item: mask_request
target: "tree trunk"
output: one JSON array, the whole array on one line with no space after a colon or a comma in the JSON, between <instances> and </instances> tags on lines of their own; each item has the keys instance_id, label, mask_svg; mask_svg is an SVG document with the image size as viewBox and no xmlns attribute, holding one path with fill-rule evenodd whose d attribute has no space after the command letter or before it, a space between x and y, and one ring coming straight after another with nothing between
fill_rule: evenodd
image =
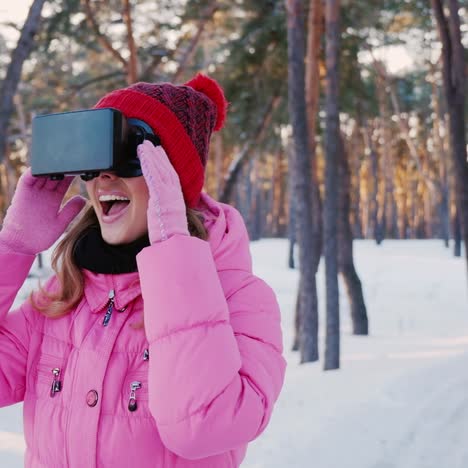
<instances>
[{"instance_id":1,"label":"tree trunk","mask_svg":"<svg viewBox=\"0 0 468 468\"><path fill-rule=\"evenodd\" d=\"M370 196L369 207L369 220L366 229L365 237L368 238L372 237L376 239L378 227L378 200L379 186L378 157L367 120L364 116L362 121L363 125L362 126L364 141L370 158L371 180L372 188L368 197Z\"/></svg>"},{"instance_id":2,"label":"tree trunk","mask_svg":"<svg viewBox=\"0 0 468 468\"><path fill-rule=\"evenodd\" d=\"M362 147L362 140L358 125L355 124L350 138L351 142L349 157L347 160L348 165L351 169L349 177L348 195L349 197L349 217L351 229L352 239L363 239L363 225L361 215L361 208L363 204L360 191L360 184L362 165L361 161Z\"/></svg>"},{"instance_id":3,"label":"tree trunk","mask_svg":"<svg viewBox=\"0 0 468 468\"><path fill-rule=\"evenodd\" d=\"M284 201L283 196L283 179L284 175L283 168L284 153L283 148L279 148L278 152L275 157L275 171L273 175L272 186L272 192L273 202L271 216L271 237L280 237L282 213L281 212Z\"/></svg>"},{"instance_id":4,"label":"tree trunk","mask_svg":"<svg viewBox=\"0 0 468 468\"><path fill-rule=\"evenodd\" d=\"M6 157L7 151L7 135L9 122L13 111L13 99L21 78L21 73L24 62L30 54L34 46L34 39L40 25L41 15L42 10L45 0L34 0L29 10L29 12L23 27L16 47L12 54L11 60L7 70L6 75L0 87L0 163Z\"/></svg>"},{"instance_id":5,"label":"tree trunk","mask_svg":"<svg viewBox=\"0 0 468 468\"><path fill-rule=\"evenodd\" d=\"M289 241L288 262L288 267L291 269L295 269L294 252L294 246L296 242L295 227L293 220L293 219L290 220L289 237ZM295 212L294 208L292 211Z\"/></svg>"},{"instance_id":6,"label":"tree trunk","mask_svg":"<svg viewBox=\"0 0 468 468\"><path fill-rule=\"evenodd\" d=\"M319 67L321 51L322 51L321 42L324 21L323 12L322 1L310 0L309 5L306 70L306 93L307 119L311 168L312 192L313 240L315 249L315 272L317 272L322 251L322 232L323 228L322 217L322 206L320 194L317 170L316 141L316 132L317 120L319 109L320 85L320 71Z\"/></svg>"},{"instance_id":7,"label":"tree trunk","mask_svg":"<svg viewBox=\"0 0 468 468\"><path fill-rule=\"evenodd\" d=\"M298 351L300 348L299 342L300 343L300 309L301 287L301 278L299 278L299 284L298 291L296 297L295 311L294 326L294 336L292 348L292 351ZM292 245L290 242L290 246Z\"/></svg>"},{"instance_id":8,"label":"tree trunk","mask_svg":"<svg viewBox=\"0 0 468 468\"><path fill-rule=\"evenodd\" d=\"M304 66L305 48L305 35L304 14L301 0L286 0L288 39L288 60L289 110L293 133L294 151L291 152L290 170L292 171L292 190L294 194L297 237L299 249L299 264L301 281L300 296L300 328L299 345L301 357L301 363L318 360L318 326L316 282L314 266L316 263L313 239L314 234L311 195L313 188L310 176L311 172L309 153L306 105L304 97L305 93L305 70Z\"/></svg>"},{"instance_id":9,"label":"tree trunk","mask_svg":"<svg viewBox=\"0 0 468 468\"><path fill-rule=\"evenodd\" d=\"M351 316L354 335L368 335L368 320L361 282L354 266L353 251L353 239L350 221L350 171L347 153L345 150L342 139L340 139L339 166L339 186L338 237L338 249L339 267L346 286L351 310Z\"/></svg>"},{"instance_id":10,"label":"tree trunk","mask_svg":"<svg viewBox=\"0 0 468 468\"><path fill-rule=\"evenodd\" d=\"M259 160L258 155L252 160L253 168L252 173L256 175L252 182L252 187L253 193L251 192L248 197L251 202L249 216L250 234L251 232L250 239L253 241L261 239L261 219L260 219L262 210L261 206L262 204L262 190L259 167Z\"/></svg>"},{"instance_id":11,"label":"tree trunk","mask_svg":"<svg viewBox=\"0 0 468 468\"><path fill-rule=\"evenodd\" d=\"M439 214L441 226L441 236L444 242L445 247L449 248L450 224L449 197L449 188L447 183L443 183L441 198L439 208Z\"/></svg>"},{"instance_id":12,"label":"tree trunk","mask_svg":"<svg viewBox=\"0 0 468 468\"><path fill-rule=\"evenodd\" d=\"M340 146L339 97L339 71L338 67L340 30L339 22L340 0L326 0L326 71L327 75L326 82L326 140L324 226L324 243L326 294L326 336L324 370L338 369L340 365L340 329L339 302L337 242L337 224L338 196L336 188L339 184L338 175L338 167Z\"/></svg>"},{"instance_id":13,"label":"tree trunk","mask_svg":"<svg viewBox=\"0 0 468 468\"><path fill-rule=\"evenodd\" d=\"M445 16L443 0L431 0L438 27L439 34L442 44L442 71L445 95L449 117L449 130L455 182L455 196L457 212L459 219L461 231L461 236L465 244L465 255L468 263L468 218L468 169L466 145L465 126L465 73L464 50L461 40L459 12L459 4L457 0L448 0L449 16Z\"/></svg>"},{"instance_id":14,"label":"tree trunk","mask_svg":"<svg viewBox=\"0 0 468 468\"><path fill-rule=\"evenodd\" d=\"M312 191L311 196L313 223L313 233L314 257L315 263L312 267L315 275L318 269L322 250L322 231L323 227L322 218L322 206L319 187L317 171L316 142L316 131L317 119L319 108L320 84L320 76L319 65L321 50L321 38L323 31L323 10L321 1L314 0L310 0L308 22L307 50L306 71L305 69L306 79L306 104L307 114L308 136L311 170ZM298 333L300 329L300 307L297 305L295 318L296 332ZM293 244L290 242L290 264L294 262L291 256L293 253ZM299 287L298 293L297 304L300 305L300 297L301 291ZM295 342L293 348L298 346L298 338L296 334Z\"/></svg>"},{"instance_id":15,"label":"tree trunk","mask_svg":"<svg viewBox=\"0 0 468 468\"><path fill-rule=\"evenodd\" d=\"M440 231L440 236L443 240L446 247L449 247L450 231L450 194L448 176L448 162L444 144L444 140L441 134L441 124L444 120L444 115L441 109L441 105L437 86L434 77L431 79L432 97L432 103L434 112L433 127L433 136L437 158L439 162L440 194L439 213ZM433 71L433 76L436 74Z\"/></svg>"},{"instance_id":16,"label":"tree trunk","mask_svg":"<svg viewBox=\"0 0 468 468\"><path fill-rule=\"evenodd\" d=\"M249 238L253 238L254 235L253 230L253 224L252 219L256 201L257 179L255 155L242 169L242 179L246 182L243 184L237 184L235 187L237 193L242 191L244 195L241 206L242 206L242 211L245 215L246 222L249 234Z\"/></svg>"},{"instance_id":17,"label":"tree trunk","mask_svg":"<svg viewBox=\"0 0 468 468\"><path fill-rule=\"evenodd\" d=\"M456 209L455 214L453 221L453 225L454 249L454 256L457 257L461 257L461 242L462 238L461 233L461 229L460 218L458 213L458 209Z\"/></svg>"},{"instance_id":18,"label":"tree trunk","mask_svg":"<svg viewBox=\"0 0 468 468\"><path fill-rule=\"evenodd\" d=\"M294 247L297 241L296 236L297 231L296 226L296 215L294 195L293 184L293 178L292 169L288 166L288 236L289 240L288 263L288 267L295 270ZM298 341L299 343L299 319L298 315L300 307L296 306L296 314L295 321L297 325L296 330L297 333L294 342L297 343L297 348L292 350L298 350L299 348ZM292 153L293 149L288 146L288 157L289 161L292 161L293 155ZM298 304L300 293L298 288L298 297L296 300L296 304Z\"/></svg>"},{"instance_id":19,"label":"tree trunk","mask_svg":"<svg viewBox=\"0 0 468 468\"><path fill-rule=\"evenodd\" d=\"M276 153L273 157L272 164L273 168L272 171L271 184L269 189L267 192L266 217L266 230L263 232L269 237L275 237L277 230L278 224L277 224L279 208L278 206L280 195L279 185L281 177L281 157L280 153Z\"/></svg>"},{"instance_id":20,"label":"tree trunk","mask_svg":"<svg viewBox=\"0 0 468 468\"><path fill-rule=\"evenodd\" d=\"M396 237L397 230L397 226L395 222L396 206L394 196L394 163L391 151L391 117L387 101L387 96L385 92L383 81L380 76L376 83L380 120L380 129L382 140L381 150L382 154L383 194L383 203L379 206L378 220L379 227L376 239L378 244L384 239L390 237Z\"/></svg>"}]
</instances>

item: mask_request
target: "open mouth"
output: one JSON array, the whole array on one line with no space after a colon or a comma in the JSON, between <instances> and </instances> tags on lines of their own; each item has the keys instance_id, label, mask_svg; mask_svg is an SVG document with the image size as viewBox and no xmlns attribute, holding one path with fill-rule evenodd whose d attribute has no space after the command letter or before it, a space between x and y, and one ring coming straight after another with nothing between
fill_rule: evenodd
<instances>
[{"instance_id":1,"label":"open mouth","mask_svg":"<svg viewBox=\"0 0 468 468\"><path fill-rule=\"evenodd\" d=\"M109 196L100 196L99 200L101 207L104 216L111 216L116 215L123 211L128 207L130 203L129 199L123 197Z\"/></svg>"}]
</instances>

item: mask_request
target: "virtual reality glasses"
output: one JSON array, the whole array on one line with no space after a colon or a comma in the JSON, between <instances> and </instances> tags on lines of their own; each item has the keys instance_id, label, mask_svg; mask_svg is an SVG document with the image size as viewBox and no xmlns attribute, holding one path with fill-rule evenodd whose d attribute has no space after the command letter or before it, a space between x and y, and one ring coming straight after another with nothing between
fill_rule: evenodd
<instances>
[{"instance_id":1,"label":"virtual reality glasses","mask_svg":"<svg viewBox=\"0 0 468 468\"><path fill-rule=\"evenodd\" d=\"M78 175L86 181L98 176L101 171L113 171L117 176L126 178L142 176L142 172L139 160L137 156L137 146L145 140L149 140L156 146L161 144L159 138L145 122L137 119L127 119L120 111L110 108L102 108L36 116L32 123L32 137L31 170L33 176L46 176L56 180L62 179L66 175Z\"/></svg>"}]
</instances>

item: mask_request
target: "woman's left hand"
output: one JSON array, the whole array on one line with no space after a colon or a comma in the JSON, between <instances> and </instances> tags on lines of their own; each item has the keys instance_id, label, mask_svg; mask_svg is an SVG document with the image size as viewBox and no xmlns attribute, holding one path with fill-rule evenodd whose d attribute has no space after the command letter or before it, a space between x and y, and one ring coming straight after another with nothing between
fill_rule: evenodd
<instances>
[{"instance_id":1,"label":"woman's left hand","mask_svg":"<svg viewBox=\"0 0 468 468\"><path fill-rule=\"evenodd\" d=\"M142 172L149 190L148 215L148 231L151 244L166 240L176 234L189 235L185 204L179 178L162 146L155 147L150 141L146 140L137 147L137 153L141 164Z\"/></svg>"}]
</instances>

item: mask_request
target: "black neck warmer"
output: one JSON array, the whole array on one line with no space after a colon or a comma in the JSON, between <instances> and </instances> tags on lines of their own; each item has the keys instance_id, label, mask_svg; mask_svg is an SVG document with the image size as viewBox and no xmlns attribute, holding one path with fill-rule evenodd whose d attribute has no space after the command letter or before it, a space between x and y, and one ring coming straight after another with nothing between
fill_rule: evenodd
<instances>
[{"instance_id":1,"label":"black neck warmer","mask_svg":"<svg viewBox=\"0 0 468 468\"><path fill-rule=\"evenodd\" d=\"M136 255L144 248L150 245L149 239L147 234L128 244L114 245L110 245L103 240L99 226L93 226L75 243L73 251L74 261L79 268L84 268L96 273L119 274L135 272L137 271Z\"/></svg>"}]
</instances>

